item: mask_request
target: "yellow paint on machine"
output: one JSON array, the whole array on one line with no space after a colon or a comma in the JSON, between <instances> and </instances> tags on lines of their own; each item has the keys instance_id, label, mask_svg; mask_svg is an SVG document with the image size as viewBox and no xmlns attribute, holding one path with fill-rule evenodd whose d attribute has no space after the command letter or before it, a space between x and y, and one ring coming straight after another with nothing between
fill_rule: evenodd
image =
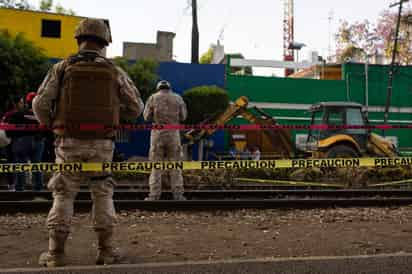
<instances>
[{"instance_id":1,"label":"yellow paint on machine","mask_svg":"<svg viewBox=\"0 0 412 274\"><path fill-rule=\"evenodd\" d=\"M73 36L78 23L86 17L83 17L67 15L36 11L7 8L0 8L0 31L5 30L13 36L22 33L26 39L30 40L37 46L43 49L47 57L62 59L77 52L77 43ZM52 36L60 36L58 37L50 37ZM52 28L50 33L50 28Z\"/></svg>"}]
</instances>

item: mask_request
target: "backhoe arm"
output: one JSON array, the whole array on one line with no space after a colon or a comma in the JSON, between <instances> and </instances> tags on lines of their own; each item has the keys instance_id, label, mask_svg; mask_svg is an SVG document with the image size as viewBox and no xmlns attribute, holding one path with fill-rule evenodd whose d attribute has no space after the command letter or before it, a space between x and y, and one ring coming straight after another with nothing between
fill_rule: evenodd
<instances>
[{"instance_id":1,"label":"backhoe arm","mask_svg":"<svg viewBox=\"0 0 412 274\"><path fill-rule=\"evenodd\" d=\"M294 155L294 146L292 141L292 137L289 130L285 129L277 129L275 130L262 130L263 134L267 136L271 143L273 149L280 157L285 158L292 158ZM278 122L272 117L261 110L255 107L254 110L258 112L262 116L260 117L246 109L241 109L240 115L252 124L267 125L274 125Z\"/></svg>"},{"instance_id":2,"label":"backhoe arm","mask_svg":"<svg viewBox=\"0 0 412 274\"><path fill-rule=\"evenodd\" d=\"M235 118L244 110L246 110L248 103L248 97L243 96L238 98L234 103L230 104L226 110L216 118L209 121L204 122L201 124L206 124L206 123L218 125L223 125L227 123L234 118ZM193 144L199 141L212 135L218 129L193 129L184 134L184 136L188 141L189 139L189 143Z\"/></svg>"},{"instance_id":3,"label":"backhoe arm","mask_svg":"<svg viewBox=\"0 0 412 274\"><path fill-rule=\"evenodd\" d=\"M223 125L240 115L245 119L252 124L267 125L273 125L278 123L275 119L258 108L254 108L255 111L259 113L261 117L256 115L247 109L249 99L243 96L239 98L225 110L226 111L214 119L205 122L202 124L211 123L209 124ZM279 157L286 158L292 158L294 155L294 147L289 130L283 129L278 129L276 130L262 130L263 133L267 138L271 144L272 149ZM191 145L211 135L218 129L192 129L184 135Z\"/></svg>"}]
</instances>

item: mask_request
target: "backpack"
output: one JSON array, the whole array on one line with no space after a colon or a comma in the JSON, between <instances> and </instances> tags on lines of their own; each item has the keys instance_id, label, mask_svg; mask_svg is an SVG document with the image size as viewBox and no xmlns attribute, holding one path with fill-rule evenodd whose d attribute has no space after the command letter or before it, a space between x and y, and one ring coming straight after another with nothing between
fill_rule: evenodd
<instances>
[{"instance_id":1,"label":"backpack","mask_svg":"<svg viewBox=\"0 0 412 274\"><path fill-rule=\"evenodd\" d=\"M120 106L118 77L119 73L114 65L108 60L95 53L80 53L69 58L60 81L61 85L60 93L56 101L56 117L53 123L53 127L57 128L54 133L64 136L82 139L92 139L109 138L113 137L115 132L113 128L119 125L119 118ZM105 126L106 130L81 130L79 125L94 125ZM100 63L96 61L97 58L104 58Z\"/></svg>"}]
</instances>

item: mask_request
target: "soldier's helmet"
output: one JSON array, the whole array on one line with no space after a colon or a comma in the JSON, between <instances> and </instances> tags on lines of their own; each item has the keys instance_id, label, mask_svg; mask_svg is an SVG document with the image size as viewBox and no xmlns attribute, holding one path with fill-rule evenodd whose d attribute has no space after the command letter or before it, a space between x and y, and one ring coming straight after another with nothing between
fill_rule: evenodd
<instances>
[{"instance_id":1,"label":"soldier's helmet","mask_svg":"<svg viewBox=\"0 0 412 274\"><path fill-rule=\"evenodd\" d=\"M81 21L80 22L76 29L75 34L75 38L78 39L84 37L93 37L97 38L103 42L107 46L112 42L111 35L109 27L104 21L105 20L97 19L86 18Z\"/></svg>"},{"instance_id":2,"label":"soldier's helmet","mask_svg":"<svg viewBox=\"0 0 412 274\"><path fill-rule=\"evenodd\" d=\"M171 89L171 85L168 81L164 80L160 80L162 81L159 81L157 85L156 90L169 90Z\"/></svg>"}]
</instances>

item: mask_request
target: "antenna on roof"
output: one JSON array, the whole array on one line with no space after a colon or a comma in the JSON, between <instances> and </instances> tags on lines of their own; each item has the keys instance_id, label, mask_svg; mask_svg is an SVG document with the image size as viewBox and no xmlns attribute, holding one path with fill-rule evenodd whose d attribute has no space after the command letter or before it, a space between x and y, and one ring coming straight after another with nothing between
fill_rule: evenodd
<instances>
[{"instance_id":1,"label":"antenna on roof","mask_svg":"<svg viewBox=\"0 0 412 274\"><path fill-rule=\"evenodd\" d=\"M219 43L223 41L224 39L224 34L226 26L225 24L221 29L218 37L218 41Z\"/></svg>"}]
</instances>

